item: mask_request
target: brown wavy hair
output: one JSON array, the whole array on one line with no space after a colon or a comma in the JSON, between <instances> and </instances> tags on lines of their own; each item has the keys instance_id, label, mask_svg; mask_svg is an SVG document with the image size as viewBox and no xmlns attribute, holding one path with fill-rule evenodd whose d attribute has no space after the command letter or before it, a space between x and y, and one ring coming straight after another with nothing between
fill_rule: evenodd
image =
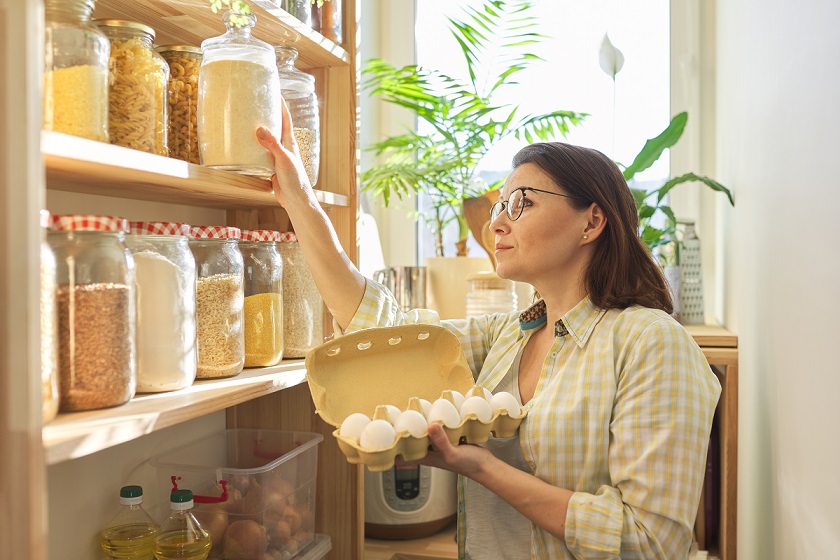
<instances>
[{"instance_id":1,"label":"brown wavy hair","mask_svg":"<svg viewBox=\"0 0 840 560\"><path fill-rule=\"evenodd\" d=\"M575 198L568 200L574 207L581 210L588 208L593 202L601 208L607 219L605 229L595 241L596 245L593 257L585 273L585 286L593 304L604 309L617 308L621 309L636 305L663 310L668 313L673 312L673 302L663 273L639 238L639 225L637 207L623 174L612 160L599 151L559 142L534 143L519 151L513 158L513 168L528 163L535 164L551 177L558 187Z\"/></svg>"}]
</instances>

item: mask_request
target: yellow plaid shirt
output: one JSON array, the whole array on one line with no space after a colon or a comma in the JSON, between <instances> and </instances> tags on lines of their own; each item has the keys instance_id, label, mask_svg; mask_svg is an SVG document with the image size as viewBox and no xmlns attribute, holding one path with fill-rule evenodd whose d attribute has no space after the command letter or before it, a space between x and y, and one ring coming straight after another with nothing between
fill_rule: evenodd
<instances>
[{"instance_id":1,"label":"yellow plaid shirt","mask_svg":"<svg viewBox=\"0 0 840 560\"><path fill-rule=\"evenodd\" d=\"M720 385L696 343L679 323L662 311L638 307L606 310L596 308L587 297L554 324L555 340L542 369L533 399L526 404L528 413L520 428L521 450L534 475L550 484L574 491L567 511L565 541L531 524L531 559L685 559L688 555L705 468L707 446ZM345 333L371 327L418 323L442 325L458 336L476 381L492 391L502 379L532 333L546 323L544 303L539 302L521 314L496 314L468 320L440 320L434 310L401 311L392 295L382 286L368 279L362 302ZM464 514L470 510L459 485L459 553L464 556Z\"/></svg>"}]
</instances>

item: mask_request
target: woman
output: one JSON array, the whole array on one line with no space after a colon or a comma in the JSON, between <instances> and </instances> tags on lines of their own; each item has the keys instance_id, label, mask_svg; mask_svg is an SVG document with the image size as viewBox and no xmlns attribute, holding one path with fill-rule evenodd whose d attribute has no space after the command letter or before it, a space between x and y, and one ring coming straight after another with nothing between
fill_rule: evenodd
<instances>
[{"instance_id":1,"label":"woman","mask_svg":"<svg viewBox=\"0 0 840 560\"><path fill-rule=\"evenodd\" d=\"M429 434L435 449L421 463L459 473L459 556L483 560L495 558L687 558L704 472L709 433L720 386L695 342L669 314L673 306L663 277L637 236L638 219L633 198L617 166L600 152L560 143L537 143L519 151L491 216L498 276L532 284L540 300L522 313L498 314L470 320L440 321L434 312L419 309L404 314L384 287L364 278L347 258L309 186L285 112L282 144L265 128L257 136L275 158L274 193L288 213L320 291L335 320L337 333L410 322L439 323L458 335L476 381L493 392L509 391L518 397L528 412L516 438L491 440L484 446L450 444L439 424L430 425Z\"/></svg>"}]
</instances>

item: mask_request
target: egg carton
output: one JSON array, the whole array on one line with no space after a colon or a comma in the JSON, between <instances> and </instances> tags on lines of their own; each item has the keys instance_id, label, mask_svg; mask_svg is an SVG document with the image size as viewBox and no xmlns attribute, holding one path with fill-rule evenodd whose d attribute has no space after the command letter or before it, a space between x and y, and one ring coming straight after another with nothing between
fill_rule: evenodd
<instances>
[{"instance_id":1,"label":"egg carton","mask_svg":"<svg viewBox=\"0 0 840 560\"><path fill-rule=\"evenodd\" d=\"M427 435L413 435L407 430L395 430L390 439L378 441L376 446L361 444L360 434L342 435L340 427L351 414L362 414L373 420L388 421L393 427L397 412L412 410L422 414L426 420L440 423L452 444L486 442L492 433L497 437L513 437L525 416L520 410L512 413L505 409L498 409L487 418L485 409L481 419L478 412L460 413L461 402L474 395L489 402L493 396L475 383L457 337L445 328L429 325L404 325L363 330L334 339L311 351L306 358L309 385L316 411L325 421L337 428L332 434L350 463L366 465L372 472L385 471L392 467L397 454L407 461L422 459L427 453L430 443ZM423 409L425 403L436 403L441 399L450 403L459 416L438 417Z\"/></svg>"}]
</instances>

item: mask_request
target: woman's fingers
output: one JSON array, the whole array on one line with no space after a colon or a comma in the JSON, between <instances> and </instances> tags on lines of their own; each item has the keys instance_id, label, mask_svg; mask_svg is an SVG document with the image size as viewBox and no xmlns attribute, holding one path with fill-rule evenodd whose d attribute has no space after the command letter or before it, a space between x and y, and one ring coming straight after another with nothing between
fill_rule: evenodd
<instances>
[{"instance_id":1,"label":"woman's fingers","mask_svg":"<svg viewBox=\"0 0 840 560\"><path fill-rule=\"evenodd\" d=\"M293 131L293 125L289 109L284 99L282 99L282 143L285 148L293 152L298 152L297 143Z\"/></svg>"},{"instance_id":2,"label":"woman's fingers","mask_svg":"<svg viewBox=\"0 0 840 560\"><path fill-rule=\"evenodd\" d=\"M262 146L269 150L269 151L275 159L275 164L277 163L278 157L286 155L283 152L283 148L279 143L272 130L266 127L258 127L256 134L258 140Z\"/></svg>"}]
</instances>

